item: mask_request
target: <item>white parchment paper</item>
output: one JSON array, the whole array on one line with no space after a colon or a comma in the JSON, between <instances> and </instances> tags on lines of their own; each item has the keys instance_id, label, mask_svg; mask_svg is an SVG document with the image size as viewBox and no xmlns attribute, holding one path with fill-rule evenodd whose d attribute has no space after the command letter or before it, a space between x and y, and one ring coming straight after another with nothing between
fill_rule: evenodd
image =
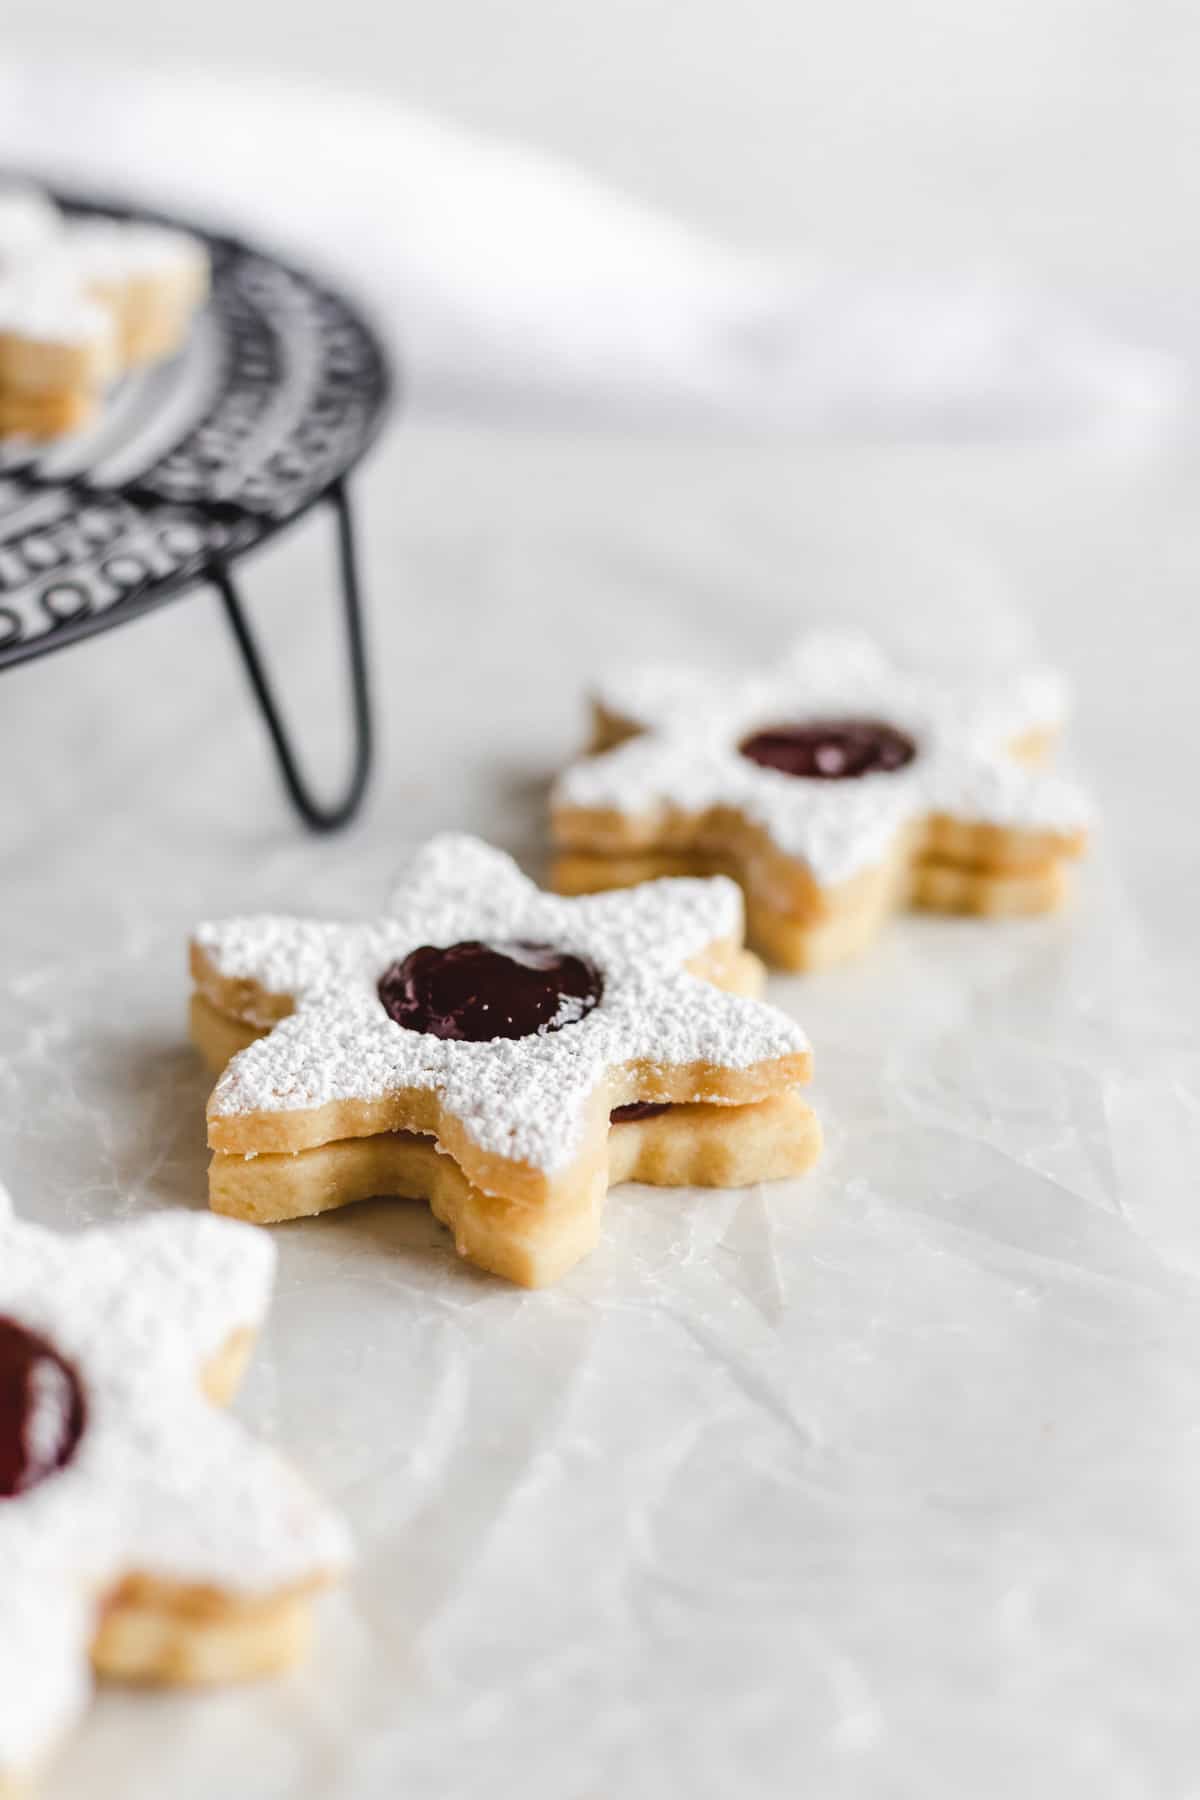
<instances>
[{"instance_id":1,"label":"white parchment paper","mask_svg":"<svg viewBox=\"0 0 1200 1800\"><path fill-rule=\"evenodd\" d=\"M946 658L1011 659L1038 637L1084 678L1079 736L1115 819L1066 917L1006 927L927 919L898 923L867 961L772 989L813 1035L828 1155L811 1179L734 1193L615 1191L600 1251L554 1291L526 1295L464 1268L422 1207L381 1202L281 1230L278 1301L238 1410L346 1507L361 1550L355 1580L322 1605L313 1661L283 1683L203 1697L108 1693L54 1769L46 1800L385 1800L612 1800L612 1796L1183 1796L1196 1766L1200 1592L1195 1048L1176 937L1171 983L1145 944L1124 863L1143 876L1190 727L1169 719L1185 678L1169 657L1143 661L1112 610L1127 550L1115 519L1144 505L1121 470L1078 480L1001 461L822 459L397 433L368 474L365 517L382 758L368 814L342 838L305 838L286 813L214 602L203 596L0 682L4 847L0 990L0 1170L25 1214L62 1227L205 1202L204 1073L184 1040L184 938L198 916L266 907L358 912L378 904L403 847L442 823L482 830L537 865L545 776L578 740L589 670L621 653L765 654L790 623L839 613L888 625L901 643ZM323 541L314 528L249 570L269 640L317 760L335 759L341 734ZM1125 806L1154 741L1163 763L1147 807Z\"/></svg>"}]
</instances>

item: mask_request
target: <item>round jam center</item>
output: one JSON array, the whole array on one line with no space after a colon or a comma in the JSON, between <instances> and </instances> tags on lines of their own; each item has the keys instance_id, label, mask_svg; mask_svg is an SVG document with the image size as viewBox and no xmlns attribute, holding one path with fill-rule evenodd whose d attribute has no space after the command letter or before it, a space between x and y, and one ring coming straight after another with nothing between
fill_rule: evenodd
<instances>
[{"instance_id":1,"label":"round jam center","mask_svg":"<svg viewBox=\"0 0 1200 1800\"><path fill-rule=\"evenodd\" d=\"M74 1371L45 1340L10 1319L0 1318L0 1499L18 1497L69 1463L82 1434L85 1414L82 1391Z\"/></svg>"},{"instance_id":2,"label":"round jam center","mask_svg":"<svg viewBox=\"0 0 1200 1800\"><path fill-rule=\"evenodd\" d=\"M549 1033L579 1022L598 1003L604 987L598 970L587 959L544 944L519 941L488 942L469 940L446 947L422 946L388 969L378 985L379 998L392 1020L403 1027L447 1039L479 1042Z\"/></svg>"},{"instance_id":3,"label":"round jam center","mask_svg":"<svg viewBox=\"0 0 1200 1800\"><path fill-rule=\"evenodd\" d=\"M768 727L746 738L739 746L740 753L756 763L795 777L825 780L854 779L870 773L895 771L911 762L918 751L910 737L882 721L851 719L825 719L802 724Z\"/></svg>"},{"instance_id":4,"label":"round jam center","mask_svg":"<svg viewBox=\"0 0 1200 1800\"><path fill-rule=\"evenodd\" d=\"M614 1108L610 1114L610 1124L626 1123L660 1115L669 1110L669 1103L635 1102Z\"/></svg>"}]
</instances>

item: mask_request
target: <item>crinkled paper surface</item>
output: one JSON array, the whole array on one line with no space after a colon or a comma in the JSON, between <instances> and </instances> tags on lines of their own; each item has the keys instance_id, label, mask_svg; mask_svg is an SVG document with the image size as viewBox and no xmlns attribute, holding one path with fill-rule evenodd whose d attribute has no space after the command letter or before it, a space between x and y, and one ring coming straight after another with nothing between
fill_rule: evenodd
<instances>
[{"instance_id":1,"label":"crinkled paper surface","mask_svg":"<svg viewBox=\"0 0 1200 1800\"><path fill-rule=\"evenodd\" d=\"M1161 548L1183 515L1140 474L999 457L824 457L399 433L368 472L364 499L382 761L367 814L346 836L305 838L287 816L215 602L204 596L0 681L4 856L0 976L0 1171L26 1215L63 1227L205 1202L204 1073L185 1042L185 938L194 919L256 908L365 912L378 906L403 848L440 824L481 830L537 867L545 777L577 744L587 674L625 654L762 655L791 620L886 622L903 647L1004 661L1039 641L1080 683L1082 763L1107 800L1110 828L1067 917L1004 927L925 919L899 923L866 961L772 986L813 1036L828 1155L809 1180L735 1193L617 1190L599 1252L555 1290L527 1295L469 1270L420 1206L382 1202L281 1229L278 1298L239 1409L347 1509L361 1549L356 1577L322 1605L312 1663L280 1684L200 1696L108 1693L53 1768L45 1800L392 1800L594 1800L770 1796L1183 1796L1200 1755L1200 1334L1193 954L1196 861L1184 805L1194 578ZM308 529L246 574L310 748L328 765L340 747L326 542Z\"/></svg>"}]
</instances>

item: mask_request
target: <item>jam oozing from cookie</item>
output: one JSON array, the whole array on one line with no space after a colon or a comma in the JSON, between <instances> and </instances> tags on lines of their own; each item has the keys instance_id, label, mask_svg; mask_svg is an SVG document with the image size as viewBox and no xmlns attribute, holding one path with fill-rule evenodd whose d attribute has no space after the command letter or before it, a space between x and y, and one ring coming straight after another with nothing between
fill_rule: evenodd
<instances>
[{"instance_id":1,"label":"jam oozing from cookie","mask_svg":"<svg viewBox=\"0 0 1200 1800\"><path fill-rule=\"evenodd\" d=\"M662 1114L670 1110L670 1103L635 1102L620 1106L610 1112L610 1124L617 1124L631 1122Z\"/></svg>"},{"instance_id":2,"label":"jam oozing from cookie","mask_svg":"<svg viewBox=\"0 0 1200 1800\"><path fill-rule=\"evenodd\" d=\"M884 722L868 719L836 718L766 728L749 736L738 746L741 754L756 763L791 776L822 780L855 779L870 773L894 772L914 760L918 748L910 737Z\"/></svg>"},{"instance_id":3,"label":"jam oozing from cookie","mask_svg":"<svg viewBox=\"0 0 1200 1800\"><path fill-rule=\"evenodd\" d=\"M0 1500L21 1495L65 1466L73 1456L83 1431L85 1418L83 1394L76 1374L47 1341L9 1318L0 1318Z\"/></svg>"},{"instance_id":4,"label":"jam oozing from cookie","mask_svg":"<svg viewBox=\"0 0 1200 1800\"><path fill-rule=\"evenodd\" d=\"M443 948L425 945L390 967L379 982L378 995L390 1018L402 1027L448 1039L478 1042L543 1034L580 1022L601 998L604 984L597 968L585 958L549 945L519 940L487 942L472 939Z\"/></svg>"}]
</instances>

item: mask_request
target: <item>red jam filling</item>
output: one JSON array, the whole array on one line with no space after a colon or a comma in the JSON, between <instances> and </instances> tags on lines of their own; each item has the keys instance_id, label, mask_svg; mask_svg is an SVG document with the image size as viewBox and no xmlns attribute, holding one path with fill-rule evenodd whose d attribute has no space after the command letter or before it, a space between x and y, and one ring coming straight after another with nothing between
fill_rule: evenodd
<instances>
[{"instance_id":1,"label":"red jam filling","mask_svg":"<svg viewBox=\"0 0 1200 1800\"><path fill-rule=\"evenodd\" d=\"M75 1372L48 1342L10 1318L0 1318L0 1500L20 1496L59 1470L71 1460L84 1430L85 1408L81 1386Z\"/></svg>"},{"instance_id":2,"label":"red jam filling","mask_svg":"<svg viewBox=\"0 0 1200 1800\"><path fill-rule=\"evenodd\" d=\"M379 997L390 1018L404 1028L448 1039L479 1042L544 1034L580 1022L602 997L603 983L599 972L586 958L546 945L518 940L490 942L469 940L446 947L422 946L389 967L378 984Z\"/></svg>"},{"instance_id":3,"label":"red jam filling","mask_svg":"<svg viewBox=\"0 0 1200 1800\"><path fill-rule=\"evenodd\" d=\"M856 779L870 773L892 772L910 763L917 754L917 746L910 737L882 721L838 718L769 727L750 735L739 746L740 753L755 763L794 777L822 780Z\"/></svg>"}]
</instances>

